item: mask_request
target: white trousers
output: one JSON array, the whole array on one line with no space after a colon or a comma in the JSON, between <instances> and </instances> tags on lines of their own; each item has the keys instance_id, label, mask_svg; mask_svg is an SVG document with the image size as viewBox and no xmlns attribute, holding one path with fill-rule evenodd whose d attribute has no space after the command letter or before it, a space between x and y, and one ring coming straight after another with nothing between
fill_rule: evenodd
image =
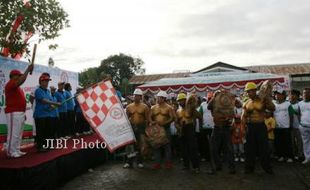
<instances>
[{"instance_id":1,"label":"white trousers","mask_svg":"<svg viewBox=\"0 0 310 190\"><path fill-rule=\"evenodd\" d=\"M7 155L9 155L18 154L18 153L20 150L21 141L22 141L23 128L25 120L25 113L23 112L11 112L13 113L8 113L6 114L7 124L8 133L7 134Z\"/></svg>"},{"instance_id":2,"label":"white trousers","mask_svg":"<svg viewBox=\"0 0 310 190\"><path fill-rule=\"evenodd\" d=\"M310 160L310 128L304 127L299 127L299 128L301 135L303 143L303 145L304 155L307 160Z\"/></svg>"}]
</instances>

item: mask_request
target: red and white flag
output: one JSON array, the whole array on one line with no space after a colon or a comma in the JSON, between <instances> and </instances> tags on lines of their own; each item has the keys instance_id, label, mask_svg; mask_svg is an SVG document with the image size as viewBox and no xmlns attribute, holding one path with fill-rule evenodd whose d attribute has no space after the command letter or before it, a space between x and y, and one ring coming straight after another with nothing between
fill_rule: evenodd
<instances>
[{"instance_id":1,"label":"red and white flag","mask_svg":"<svg viewBox=\"0 0 310 190\"><path fill-rule=\"evenodd\" d=\"M110 81L102 81L91 87L87 89L77 96L77 100L81 107L83 113L86 119L99 136L106 144L110 152L112 152L118 148L136 141L132 128L125 112Z\"/></svg>"}]
</instances>

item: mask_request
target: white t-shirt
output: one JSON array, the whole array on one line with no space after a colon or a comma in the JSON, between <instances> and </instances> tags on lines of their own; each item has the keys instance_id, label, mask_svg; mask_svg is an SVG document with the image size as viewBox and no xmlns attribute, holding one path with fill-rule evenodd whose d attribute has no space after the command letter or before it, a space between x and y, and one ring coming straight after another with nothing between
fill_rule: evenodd
<instances>
[{"instance_id":1,"label":"white t-shirt","mask_svg":"<svg viewBox=\"0 0 310 190\"><path fill-rule=\"evenodd\" d=\"M301 115L300 122L301 125L308 127L310 127L310 102L308 102L302 101L298 103Z\"/></svg>"},{"instance_id":2,"label":"white t-shirt","mask_svg":"<svg viewBox=\"0 0 310 190\"><path fill-rule=\"evenodd\" d=\"M208 105L208 103L207 102L203 102L201 105L201 108L203 112L203 128L207 129L211 129L214 128L214 124L213 117L210 109L209 111L207 107Z\"/></svg>"},{"instance_id":3,"label":"white t-shirt","mask_svg":"<svg viewBox=\"0 0 310 190\"><path fill-rule=\"evenodd\" d=\"M286 101L280 104L275 101L274 100L275 109L274 113L274 117L276 121L276 128L289 128L290 126L290 121L289 112L290 102Z\"/></svg>"}]
</instances>

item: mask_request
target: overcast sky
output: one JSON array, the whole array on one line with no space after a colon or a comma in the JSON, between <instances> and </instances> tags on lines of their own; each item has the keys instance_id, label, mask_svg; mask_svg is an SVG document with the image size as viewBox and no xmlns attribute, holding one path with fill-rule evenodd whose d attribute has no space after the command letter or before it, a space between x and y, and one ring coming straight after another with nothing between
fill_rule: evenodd
<instances>
[{"instance_id":1,"label":"overcast sky","mask_svg":"<svg viewBox=\"0 0 310 190\"><path fill-rule=\"evenodd\" d=\"M66 70L81 71L89 67L99 66L101 60L113 54L123 53L138 57L145 61L146 74L161 73L166 73L183 70L195 71L219 61L241 66L269 64L278 64L310 62L310 0L304 0L89 0L85 1L69 0L60 0L61 4L69 15L71 27L62 31L60 37L53 41L41 43L38 49L36 62L47 65L48 57L52 56L55 61L56 66ZM56 51L51 51L46 47L57 42L59 46Z\"/></svg>"}]
</instances>

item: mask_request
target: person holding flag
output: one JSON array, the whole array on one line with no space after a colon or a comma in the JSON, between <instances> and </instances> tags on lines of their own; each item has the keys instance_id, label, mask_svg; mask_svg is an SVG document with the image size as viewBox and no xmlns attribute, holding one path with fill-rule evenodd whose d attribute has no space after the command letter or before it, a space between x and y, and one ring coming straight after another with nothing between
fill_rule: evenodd
<instances>
[{"instance_id":1,"label":"person holding flag","mask_svg":"<svg viewBox=\"0 0 310 190\"><path fill-rule=\"evenodd\" d=\"M61 103L57 102L55 102L48 88L49 81L51 80L48 76L44 75L41 75L39 79L39 83L40 87L35 91L35 103L36 101L35 107L36 105L33 115L35 122L37 133L37 148L39 152L46 152L45 146L46 140L47 139L53 138L52 120L53 112L50 110L53 110L53 106L60 106Z\"/></svg>"},{"instance_id":2,"label":"person holding flag","mask_svg":"<svg viewBox=\"0 0 310 190\"><path fill-rule=\"evenodd\" d=\"M142 90L138 89L137 88L134 92L134 102L130 104L126 107L126 112L129 120L133 129L136 139L135 147L134 149L138 152L136 156L138 169L139 168L143 168L144 167L142 161L141 151L145 138L145 129L148 124L149 110L148 106L146 104L142 103L142 97L143 95ZM126 160L126 164L125 162L124 168L128 168L132 167L133 161L133 157L128 156L127 154ZM129 145L127 146L131 146L133 145Z\"/></svg>"},{"instance_id":3,"label":"person holding flag","mask_svg":"<svg viewBox=\"0 0 310 190\"><path fill-rule=\"evenodd\" d=\"M5 100L6 104L5 111L8 127L7 142L7 156L13 158L17 158L22 156L27 153L21 151L20 148L24 123L25 120L26 102L25 96L23 90L19 87L26 81L28 74L32 72L34 65L30 64L24 73L22 73L18 70L12 70L9 76L10 80L8 82L5 86Z\"/></svg>"}]
</instances>

